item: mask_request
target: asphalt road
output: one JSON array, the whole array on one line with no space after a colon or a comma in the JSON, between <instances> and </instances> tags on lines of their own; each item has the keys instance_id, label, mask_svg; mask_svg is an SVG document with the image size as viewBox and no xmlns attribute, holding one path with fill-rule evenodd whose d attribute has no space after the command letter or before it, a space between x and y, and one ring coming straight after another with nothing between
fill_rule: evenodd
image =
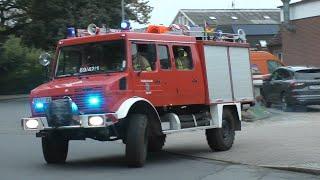
<instances>
[{"instance_id":1,"label":"asphalt road","mask_svg":"<svg viewBox=\"0 0 320 180\"><path fill-rule=\"evenodd\" d=\"M204 180L214 179L217 180L222 179L226 180L231 179L246 179L244 180L256 179L320 179L319 176L315 176L307 174L290 172L244 165L226 163L205 159L173 154L169 152L165 151L159 153L151 154L145 167L137 169L127 167L124 158L124 145L120 142L100 142L91 140L83 141L71 141L68 159L66 165L46 165L43 159L40 144L40 139L35 138L34 134L23 132L20 127L20 118L29 115L29 108L26 100L13 100L11 101L0 101L0 180L6 180L21 179L25 180L52 179L84 180L93 179L140 179L150 179L155 180L160 179L191 180L195 179Z\"/></svg>"}]
</instances>

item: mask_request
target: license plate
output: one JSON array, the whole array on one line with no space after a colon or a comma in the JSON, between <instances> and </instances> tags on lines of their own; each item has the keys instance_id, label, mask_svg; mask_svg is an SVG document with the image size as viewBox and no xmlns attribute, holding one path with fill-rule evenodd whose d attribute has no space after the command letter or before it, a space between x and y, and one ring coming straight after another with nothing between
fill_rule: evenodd
<instances>
[{"instance_id":1,"label":"license plate","mask_svg":"<svg viewBox=\"0 0 320 180\"><path fill-rule=\"evenodd\" d=\"M308 87L310 88L308 89L316 90L320 90L320 85L313 85Z\"/></svg>"}]
</instances>

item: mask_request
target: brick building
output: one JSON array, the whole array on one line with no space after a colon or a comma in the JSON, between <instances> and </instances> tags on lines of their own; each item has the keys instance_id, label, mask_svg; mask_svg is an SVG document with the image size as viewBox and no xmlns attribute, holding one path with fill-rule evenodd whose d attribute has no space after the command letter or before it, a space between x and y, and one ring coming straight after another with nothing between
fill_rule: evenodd
<instances>
[{"instance_id":1,"label":"brick building","mask_svg":"<svg viewBox=\"0 0 320 180\"><path fill-rule=\"evenodd\" d=\"M320 67L320 0L304 0L295 3L291 3L289 7L289 14L290 20L288 23L290 28L283 26L281 31L282 47L282 54L284 63L288 65L305 65L316 66ZM284 16L282 15L281 19L284 23ZM284 11L284 7L282 7L282 12Z\"/></svg>"}]
</instances>

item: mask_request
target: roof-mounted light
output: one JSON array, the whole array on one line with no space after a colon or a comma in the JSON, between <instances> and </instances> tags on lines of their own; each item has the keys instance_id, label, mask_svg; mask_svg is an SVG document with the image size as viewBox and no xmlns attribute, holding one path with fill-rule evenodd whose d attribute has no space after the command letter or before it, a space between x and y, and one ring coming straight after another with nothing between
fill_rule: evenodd
<instances>
[{"instance_id":1,"label":"roof-mounted light","mask_svg":"<svg viewBox=\"0 0 320 180\"><path fill-rule=\"evenodd\" d=\"M76 37L75 27L74 29L74 27L71 27L67 28L67 38L72 38Z\"/></svg>"},{"instance_id":2,"label":"roof-mounted light","mask_svg":"<svg viewBox=\"0 0 320 180\"><path fill-rule=\"evenodd\" d=\"M130 22L128 21L124 21L120 23L122 24L120 25L122 30L130 30L131 26Z\"/></svg>"}]
</instances>

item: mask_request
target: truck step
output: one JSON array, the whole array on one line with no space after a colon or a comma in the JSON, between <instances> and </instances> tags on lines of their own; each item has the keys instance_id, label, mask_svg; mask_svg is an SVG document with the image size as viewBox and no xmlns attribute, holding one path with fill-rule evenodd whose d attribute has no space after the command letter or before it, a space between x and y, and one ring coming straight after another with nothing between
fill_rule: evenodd
<instances>
[{"instance_id":1,"label":"truck step","mask_svg":"<svg viewBox=\"0 0 320 180\"><path fill-rule=\"evenodd\" d=\"M205 113L194 114L186 115L178 115L173 113L169 113L161 117L162 123L161 122L162 128L162 130L179 130L183 129L192 128L203 126L210 126L210 122L211 120L207 117Z\"/></svg>"}]
</instances>

